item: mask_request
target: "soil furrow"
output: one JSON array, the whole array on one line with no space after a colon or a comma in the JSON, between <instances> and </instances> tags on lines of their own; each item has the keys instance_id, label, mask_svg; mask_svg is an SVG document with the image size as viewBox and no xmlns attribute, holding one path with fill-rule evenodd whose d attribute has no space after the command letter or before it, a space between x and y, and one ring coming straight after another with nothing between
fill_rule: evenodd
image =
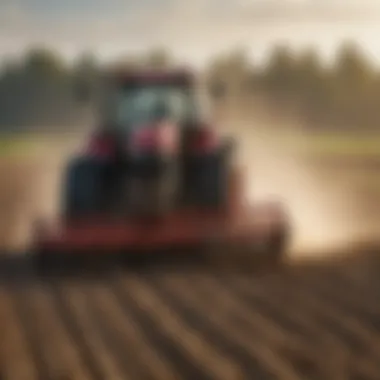
<instances>
[{"instance_id":1,"label":"soil furrow","mask_svg":"<svg viewBox=\"0 0 380 380\"><path fill-rule=\"evenodd\" d=\"M193 328L182 320L175 309L171 308L164 300L158 291L152 284L148 284L137 277L130 277L126 278L119 278L120 289L124 292L124 297L128 296L134 300L136 305L136 309L140 309L140 316L150 316L144 320L155 333L161 335L163 342L167 342L172 355L176 351L176 358L186 365L186 370L182 369L182 376L186 375L187 379L215 379L238 380L244 378L238 365L221 354L218 349L209 344L206 337L202 336L200 332Z\"/></svg>"}]
</instances>

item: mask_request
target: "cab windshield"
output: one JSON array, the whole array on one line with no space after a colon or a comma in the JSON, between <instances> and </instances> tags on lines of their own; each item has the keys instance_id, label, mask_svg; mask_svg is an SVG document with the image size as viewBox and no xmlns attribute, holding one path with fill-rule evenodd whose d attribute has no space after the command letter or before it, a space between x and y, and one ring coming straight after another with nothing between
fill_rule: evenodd
<instances>
[{"instance_id":1,"label":"cab windshield","mask_svg":"<svg viewBox=\"0 0 380 380\"><path fill-rule=\"evenodd\" d=\"M144 86L127 86L116 92L112 108L113 123L121 127L128 128L134 128L154 122L162 116L175 122L182 123L187 121L196 117L196 106L190 90L184 87L169 85L148 85Z\"/></svg>"}]
</instances>

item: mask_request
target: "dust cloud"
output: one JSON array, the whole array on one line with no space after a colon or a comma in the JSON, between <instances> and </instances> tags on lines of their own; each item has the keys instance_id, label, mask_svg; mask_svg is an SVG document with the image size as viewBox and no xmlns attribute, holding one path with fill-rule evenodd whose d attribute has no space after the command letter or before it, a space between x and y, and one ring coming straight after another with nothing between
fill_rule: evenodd
<instances>
[{"instance_id":1,"label":"dust cloud","mask_svg":"<svg viewBox=\"0 0 380 380\"><path fill-rule=\"evenodd\" d=\"M6 180L0 185L0 209L3 222L0 226L0 248L22 253L27 250L31 241L34 223L41 219L55 220L59 214L60 207L62 175L64 167L70 155L79 150L84 140L83 133L65 136L41 137L39 151L29 157L11 157L0 162L0 177Z\"/></svg>"},{"instance_id":2,"label":"dust cloud","mask_svg":"<svg viewBox=\"0 0 380 380\"><path fill-rule=\"evenodd\" d=\"M276 128L266 125L262 126L256 125L248 127L243 123L239 125L235 124L230 130L239 143L238 161L245 169L247 176L247 197L250 202L258 202L268 200L273 200L282 202L290 217L293 233L290 254L293 258L329 254L342 248L346 248L369 238L364 234L370 234L371 230L369 225L363 221L355 220L355 214L360 205L352 194L344 185L336 182L330 183L323 172L309 164L301 154L297 154L286 149L276 135Z\"/></svg>"}]
</instances>

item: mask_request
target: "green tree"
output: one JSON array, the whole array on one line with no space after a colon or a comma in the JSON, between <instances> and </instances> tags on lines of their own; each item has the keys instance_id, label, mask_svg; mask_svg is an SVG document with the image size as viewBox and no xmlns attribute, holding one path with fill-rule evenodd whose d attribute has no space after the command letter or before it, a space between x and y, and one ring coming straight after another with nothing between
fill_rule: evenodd
<instances>
[{"instance_id":1,"label":"green tree","mask_svg":"<svg viewBox=\"0 0 380 380\"><path fill-rule=\"evenodd\" d=\"M215 58L210 64L207 71L208 85L212 92L216 94L222 93L230 98L241 99L242 96L246 96L249 89L247 85L251 71L251 65L245 50L241 49L237 49Z\"/></svg>"},{"instance_id":2,"label":"green tree","mask_svg":"<svg viewBox=\"0 0 380 380\"><path fill-rule=\"evenodd\" d=\"M86 101L95 95L99 81L100 73L100 68L96 58L91 52L83 52L74 63L74 65L72 69L71 78L72 95L79 101Z\"/></svg>"},{"instance_id":3,"label":"green tree","mask_svg":"<svg viewBox=\"0 0 380 380\"><path fill-rule=\"evenodd\" d=\"M374 74L372 66L371 66L363 53L355 44L350 43L346 43L339 49L334 71L336 78L338 84L342 86L342 89L348 89L359 90L366 89L371 82Z\"/></svg>"},{"instance_id":4,"label":"green tree","mask_svg":"<svg viewBox=\"0 0 380 380\"><path fill-rule=\"evenodd\" d=\"M56 54L49 50L41 48L35 48L26 53L24 60L24 68L25 72L34 75L50 79L54 77L58 77L64 74L65 68L61 58Z\"/></svg>"},{"instance_id":5,"label":"green tree","mask_svg":"<svg viewBox=\"0 0 380 380\"><path fill-rule=\"evenodd\" d=\"M294 96L296 97L300 114L306 118L306 121L320 124L324 122L324 118L328 110L329 92L329 75L328 71L324 69L317 52L313 49L307 49L298 55L295 63L294 86Z\"/></svg>"},{"instance_id":6,"label":"green tree","mask_svg":"<svg viewBox=\"0 0 380 380\"><path fill-rule=\"evenodd\" d=\"M27 52L24 57L18 65L10 65L3 72L0 81L0 100L2 106L0 110L0 121L3 130L19 130L51 127L69 121L71 116L73 115L70 101L69 70L58 55L46 49L35 48Z\"/></svg>"},{"instance_id":7,"label":"green tree","mask_svg":"<svg viewBox=\"0 0 380 380\"><path fill-rule=\"evenodd\" d=\"M147 52L142 58L142 63L145 67L145 65L149 67L161 69L170 67L173 63L173 58L167 50L159 47L160 48L155 48L151 51Z\"/></svg>"},{"instance_id":8,"label":"green tree","mask_svg":"<svg viewBox=\"0 0 380 380\"><path fill-rule=\"evenodd\" d=\"M287 94L294 88L297 74L297 65L295 57L291 50L286 46L277 46L272 52L267 66L263 74L263 78L265 85L269 91L273 91L274 93L279 95L283 94Z\"/></svg>"},{"instance_id":9,"label":"green tree","mask_svg":"<svg viewBox=\"0 0 380 380\"><path fill-rule=\"evenodd\" d=\"M336 62L332 72L332 100L334 109L335 119L342 125L355 125L360 126L367 117L368 104L374 82L374 71L365 56L358 47L354 44L346 42L339 49Z\"/></svg>"}]
</instances>

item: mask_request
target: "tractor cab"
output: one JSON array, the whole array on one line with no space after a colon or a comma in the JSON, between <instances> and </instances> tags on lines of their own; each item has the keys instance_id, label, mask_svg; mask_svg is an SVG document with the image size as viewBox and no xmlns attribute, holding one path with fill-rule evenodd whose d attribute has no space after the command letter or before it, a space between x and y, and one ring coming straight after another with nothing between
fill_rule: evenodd
<instances>
[{"instance_id":1,"label":"tractor cab","mask_svg":"<svg viewBox=\"0 0 380 380\"><path fill-rule=\"evenodd\" d=\"M199 121L201 114L201 108L194 90L194 85L189 74L183 73L178 74L145 75L121 76L117 77L115 81L110 84L103 100L103 105L102 116L107 124L108 122L115 127L126 131L133 130L165 120L175 123L180 127Z\"/></svg>"},{"instance_id":2,"label":"tractor cab","mask_svg":"<svg viewBox=\"0 0 380 380\"><path fill-rule=\"evenodd\" d=\"M192 73L184 70L158 71L143 70L128 72L113 72L103 76L94 83L81 82L77 84L75 95L79 103L91 103L95 108L97 116L101 123L113 128L126 131L139 128L161 119L169 120L176 123L180 126L197 123L207 116L207 97L202 96L201 86L199 86Z\"/></svg>"},{"instance_id":3,"label":"tractor cab","mask_svg":"<svg viewBox=\"0 0 380 380\"><path fill-rule=\"evenodd\" d=\"M98 121L94 135L89 145L99 146L99 140L104 140L103 136L113 136L114 144L116 148L122 144L125 154L126 140L130 140L128 145L135 153L139 145L149 140L152 144L156 144L156 151L162 145L161 150L170 150L185 153L189 151L191 145L206 143L214 138L214 130L205 122L209 112L207 98L202 95L201 87L197 85L194 74L183 70L161 72L163 71L144 71L135 72L117 72L107 76L97 88L95 99L95 105ZM82 101L84 92L82 88L79 94Z\"/></svg>"}]
</instances>

